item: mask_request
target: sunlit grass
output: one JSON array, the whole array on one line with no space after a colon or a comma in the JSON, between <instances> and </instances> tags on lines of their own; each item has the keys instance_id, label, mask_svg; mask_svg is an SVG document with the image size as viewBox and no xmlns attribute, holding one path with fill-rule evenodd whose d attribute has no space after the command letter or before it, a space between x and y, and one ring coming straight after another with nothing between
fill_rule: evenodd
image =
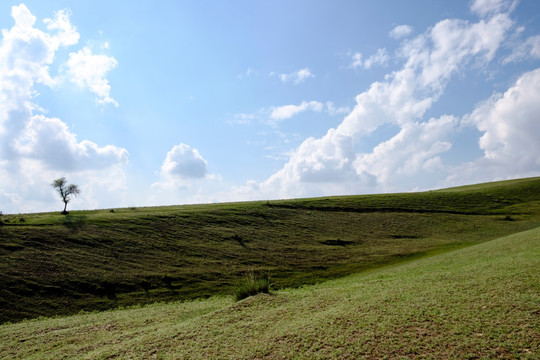
<instances>
[{"instance_id":1,"label":"sunlit grass","mask_svg":"<svg viewBox=\"0 0 540 360\"><path fill-rule=\"evenodd\" d=\"M195 302L160 304L139 308L80 315L72 317L29 321L0 327L0 354L7 358L20 359L45 359L74 358L97 359L111 357L139 359L157 358L168 359L229 358L241 359L262 358L274 359L297 358L307 359L382 358L506 358L535 359L539 352L540 322L538 314L540 299L540 227L460 250L301 288L277 291L272 295L261 294L235 303L231 297L219 297Z\"/></svg>"}]
</instances>

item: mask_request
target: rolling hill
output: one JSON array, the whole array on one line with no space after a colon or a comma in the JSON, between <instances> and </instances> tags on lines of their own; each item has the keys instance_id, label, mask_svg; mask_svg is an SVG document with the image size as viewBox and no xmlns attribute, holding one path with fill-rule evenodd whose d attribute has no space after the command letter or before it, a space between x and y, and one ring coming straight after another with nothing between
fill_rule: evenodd
<instances>
[{"instance_id":1,"label":"rolling hill","mask_svg":"<svg viewBox=\"0 0 540 360\"><path fill-rule=\"evenodd\" d=\"M540 178L530 178L417 193L388 194L202 205L75 211L66 216L56 213L1 215L0 223L0 322L15 321L36 317L75 314L81 311L101 310L164 301L186 300L231 294L248 273L269 277L274 289L297 287L469 246L538 227L540 223Z\"/></svg>"},{"instance_id":2,"label":"rolling hill","mask_svg":"<svg viewBox=\"0 0 540 360\"><path fill-rule=\"evenodd\" d=\"M373 359L377 358L436 359L448 358L465 359L537 359L540 351L540 319L539 315L540 289L540 227L462 249L296 289L279 290L271 295L261 294L235 303L230 296L219 296L204 300L158 304L141 307L0 325L0 357L12 359L99 359L119 358L140 359L225 359Z\"/></svg>"}]
</instances>

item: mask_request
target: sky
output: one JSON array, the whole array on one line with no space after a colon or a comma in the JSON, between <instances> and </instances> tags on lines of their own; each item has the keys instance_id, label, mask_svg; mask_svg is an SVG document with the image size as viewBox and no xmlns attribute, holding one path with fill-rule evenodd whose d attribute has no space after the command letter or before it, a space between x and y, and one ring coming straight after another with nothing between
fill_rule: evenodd
<instances>
[{"instance_id":1,"label":"sky","mask_svg":"<svg viewBox=\"0 0 540 360\"><path fill-rule=\"evenodd\" d=\"M379 1L333 0L145 1L106 1L32 0L21 3L0 2L0 211L5 214L62 210L63 205L50 183L61 176L80 187L81 195L71 200L68 210L294 198L319 196L421 191L474 183L540 175L540 2L536 0L389 0Z\"/></svg>"}]
</instances>

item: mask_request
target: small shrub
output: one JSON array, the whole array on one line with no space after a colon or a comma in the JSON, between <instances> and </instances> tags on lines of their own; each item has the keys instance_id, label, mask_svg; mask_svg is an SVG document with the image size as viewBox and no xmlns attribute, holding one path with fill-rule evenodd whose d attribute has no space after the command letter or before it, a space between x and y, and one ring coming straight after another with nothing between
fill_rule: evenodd
<instances>
[{"instance_id":1,"label":"small shrub","mask_svg":"<svg viewBox=\"0 0 540 360\"><path fill-rule=\"evenodd\" d=\"M247 275L245 281L236 288L235 293L235 299L238 301L246 298L260 293L264 293L269 294L271 285L268 276L261 278L255 278L254 274L250 271Z\"/></svg>"}]
</instances>

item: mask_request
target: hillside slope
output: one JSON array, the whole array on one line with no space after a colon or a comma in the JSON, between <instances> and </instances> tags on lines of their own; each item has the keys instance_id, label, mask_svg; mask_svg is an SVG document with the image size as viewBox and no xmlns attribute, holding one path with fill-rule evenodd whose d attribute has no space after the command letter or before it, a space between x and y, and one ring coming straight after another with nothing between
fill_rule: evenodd
<instances>
[{"instance_id":1,"label":"hillside slope","mask_svg":"<svg viewBox=\"0 0 540 360\"><path fill-rule=\"evenodd\" d=\"M34 317L76 313L82 310L99 310L158 301L183 300L231 293L249 270L261 276L269 276L275 288L292 287L314 283L389 264L479 243L540 225L540 178L531 178L419 193L391 194L222 204L85 211L75 211L67 216L56 213L0 216L0 322L13 321Z\"/></svg>"},{"instance_id":2,"label":"hillside slope","mask_svg":"<svg viewBox=\"0 0 540 360\"><path fill-rule=\"evenodd\" d=\"M171 359L223 358L246 359L301 359L424 358L431 359L452 358L467 359L492 358L535 359L540 352L540 319L538 311L540 300L540 227L456 251L297 289L282 290L272 295L259 295L234 304L231 298L221 297L201 301L155 305L140 308L33 321L0 326L0 354L10 359L113 358L147 359L152 358Z\"/></svg>"}]
</instances>

